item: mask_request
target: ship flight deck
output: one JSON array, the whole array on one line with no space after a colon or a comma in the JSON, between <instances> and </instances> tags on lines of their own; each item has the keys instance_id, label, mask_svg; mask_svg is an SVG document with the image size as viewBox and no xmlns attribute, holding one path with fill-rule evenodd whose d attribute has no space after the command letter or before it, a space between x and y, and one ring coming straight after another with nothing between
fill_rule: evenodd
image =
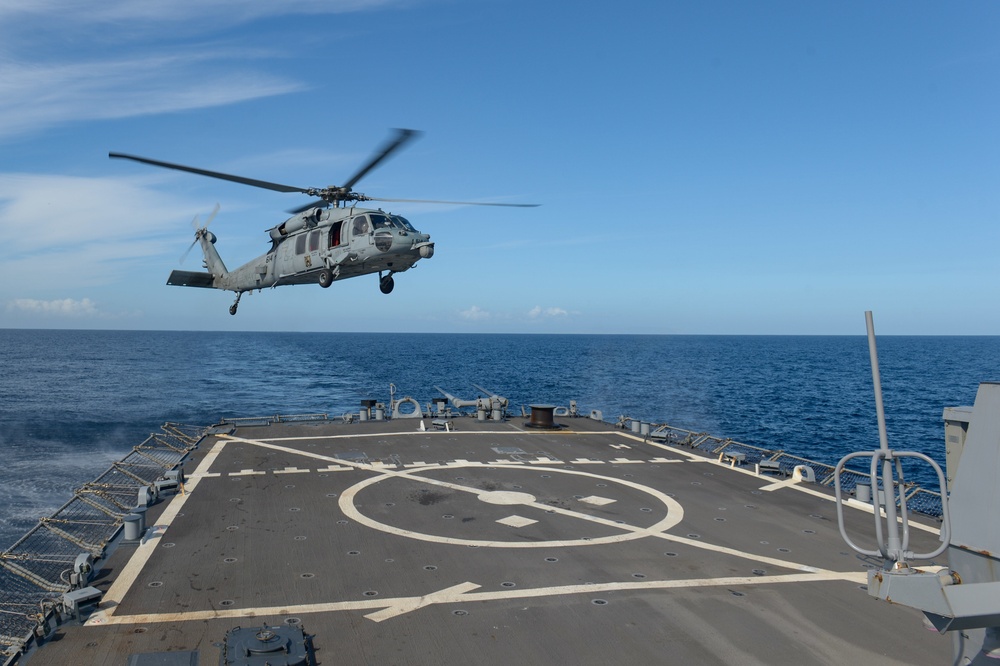
<instances>
[{"instance_id":1,"label":"ship flight deck","mask_svg":"<svg viewBox=\"0 0 1000 666\"><path fill-rule=\"evenodd\" d=\"M939 664L949 660L951 640L923 628L920 612L874 600L864 590L869 569L882 564L853 554L840 537L832 489L788 477L767 475L734 455L722 459L584 417L557 417L555 428L534 428L521 417L500 421L455 418L439 429L427 419L351 422L331 420L220 427L202 439L185 461L183 490L151 506L141 541L118 544L89 584L102 592L101 602L78 622L66 622L21 661L31 665L216 664L226 632L238 627L300 627L309 637L319 664L611 664ZM873 541L871 505L850 500L847 531L857 544ZM935 521L922 518L912 529L915 549L932 551L939 541Z\"/></svg>"}]
</instances>

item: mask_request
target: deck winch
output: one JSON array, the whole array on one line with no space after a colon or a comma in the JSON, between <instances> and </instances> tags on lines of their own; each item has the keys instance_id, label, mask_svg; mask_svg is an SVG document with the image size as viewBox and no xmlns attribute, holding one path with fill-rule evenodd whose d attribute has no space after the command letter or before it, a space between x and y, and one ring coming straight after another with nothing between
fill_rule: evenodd
<instances>
[{"instance_id":1,"label":"deck winch","mask_svg":"<svg viewBox=\"0 0 1000 666\"><path fill-rule=\"evenodd\" d=\"M523 424L527 427L537 429L558 429L564 427L554 422L554 413L557 407L550 405L532 404L531 411L529 420Z\"/></svg>"}]
</instances>

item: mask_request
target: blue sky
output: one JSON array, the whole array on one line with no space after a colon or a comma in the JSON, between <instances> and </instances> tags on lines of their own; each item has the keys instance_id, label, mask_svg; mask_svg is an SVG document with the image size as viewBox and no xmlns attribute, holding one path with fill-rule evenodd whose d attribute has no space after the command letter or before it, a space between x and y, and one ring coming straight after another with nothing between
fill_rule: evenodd
<instances>
[{"instance_id":1,"label":"blue sky","mask_svg":"<svg viewBox=\"0 0 1000 666\"><path fill-rule=\"evenodd\" d=\"M531 2L519 0L289 0L279 3L191 0L162 3L12 0L0 7L0 327L346 331L792 334L864 334L863 310L874 309L879 334L1000 334L1000 5L994 2ZM114 150L304 187L340 184L364 162L395 126L424 130L422 137L368 175L355 189L371 196L540 203L532 209L385 203L433 238L437 254L397 278L392 295L379 294L375 275L339 282L327 290L310 284L244 296L237 317L228 315L231 293L164 285L191 240L191 219L222 207L211 227L230 269L267 250L266 230L307 199L106 158ZM196 250L183 267L198 270Z\"/></svg>"}]
</instances>

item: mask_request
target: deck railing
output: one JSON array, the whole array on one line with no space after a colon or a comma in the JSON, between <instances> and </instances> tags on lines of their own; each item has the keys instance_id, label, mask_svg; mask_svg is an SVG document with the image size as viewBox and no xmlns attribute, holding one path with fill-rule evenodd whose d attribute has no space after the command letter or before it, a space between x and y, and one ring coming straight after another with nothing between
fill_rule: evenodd
<instances>
[{"instance_id":1,"label":"deck railing","mask_svg":"<svg viewBox=\"0 0 1000 666\"><path fill-rule=\"evenodd\" d=\"M121 527L123 518L137 506L140 488L150 486L166 472L178 466L204 435L204 428L167 422L161 428L161 432L152 434L121 460L114 463L94 480L81 486L68 501L38 523L8 549L0 553L0 652L11 664L33 639L35 628L46 621L64 592L70 589L69 575L80 553L88 553L97 560Z\"/></svg>"},{"instance_id":2,"label":"deck railing","mask_svg":"<svg viewBox=\"0 0 1000 666\"><path fill-rule=\"evenodd\" d=\"M792 455L783 451L763 448L667 425L659 425L650 431L650 438L665 443L697 449L715 457L723 453L742 453L746 464L757 464L763 461L777 462L781 473L791 476L796 466L806 466L813 470L817 484L833 487L835 479L835 466ZM916 483L907 483L905 487L908 509L940 520L942 513L941 493L919 487ZM841 474L841 487L848 492L852 492L859 483L871 484L871 473L844 468Z\"/></svg>"}]
</instances>

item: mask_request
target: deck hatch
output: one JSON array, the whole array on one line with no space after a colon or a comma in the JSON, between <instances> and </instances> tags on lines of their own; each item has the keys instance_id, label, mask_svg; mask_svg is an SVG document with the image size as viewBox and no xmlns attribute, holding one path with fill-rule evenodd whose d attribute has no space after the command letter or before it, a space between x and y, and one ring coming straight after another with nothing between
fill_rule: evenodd
<instances>
[{"instance_id":1,"label":"deck hatch","mask_svg":"<svg viewBox=\"0 0 1000 666\"><path fill-rule=\"evenodd\" d=\"M504 455L527 455L525 451L519 447L513 446L498 446L496 447L491 447L493 451L499 454Z\"/></svg>"},{"instance_id":2,"label":"deck hatch","mask_svg":"<svg viewBox=\"0 0 1000 666\"><path fill-rule=\"evenodd\" d=\"M350 451L344 452L335 453L333 457L338 459L360 463L368 463L369 459L366 453L359 451Z\"/></svg>"}]
</instances>

